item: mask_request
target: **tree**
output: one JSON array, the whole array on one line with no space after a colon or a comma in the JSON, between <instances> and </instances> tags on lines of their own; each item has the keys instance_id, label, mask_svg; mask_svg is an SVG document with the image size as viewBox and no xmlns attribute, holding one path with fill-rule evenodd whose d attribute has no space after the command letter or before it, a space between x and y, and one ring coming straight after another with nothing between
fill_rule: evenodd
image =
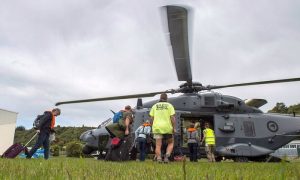
<instances>
[{"instance_id":1,"label":"tree","mask_svg":"<svg viewBox=\"0 0 300 180\"><path fill-rule=\"evenodd\" d=\"M289 114L294 114L292 113L299 114L300 114L300 104L295 104L297 105L293 105L289 106L288 111Z\"/></svg>"},{"instance_id":2,"label":"tree","mask_svg":"<svg viewBox=\"0 0 300 180\"><path fill-rule=\"evenodd\" d=\"M18 126L18 128L17 126L15 130L18 131L25 131L26 130L24 126Z\"/></svg>"},{"instance_id":3,"label":"tree","mask_svg":"<svg viewBox=\"0 0 300 180\"><path fill-rule=\"evenodd\" d=\"M280 103L276 103L276 105L273 109L268 111L268 112L275 113L281 113L285 114L288 113L288 109L290 108L286 107L286 105L282 102L278 102Z\"/></svg>"}]
</instances>

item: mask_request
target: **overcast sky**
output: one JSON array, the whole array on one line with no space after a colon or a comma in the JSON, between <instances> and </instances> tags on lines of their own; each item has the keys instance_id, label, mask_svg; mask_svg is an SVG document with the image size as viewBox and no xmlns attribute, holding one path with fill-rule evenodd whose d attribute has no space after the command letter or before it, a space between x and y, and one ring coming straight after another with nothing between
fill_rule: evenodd
<instances>
[{"instance_id":1,"label":"overcast sky","mask_svg":"<svg viewBox=\"0 0 300 180\"><path fill-rule=\"evenodd\" d=\"M34 118L45 110L53 108L55 103L59 101L161 91L178 87L182 82L178 82L171 54L169 42L165 26L162 19L160 7L169 4L180 4L190 7L192 16L189 26L190 51L193 79L205 85L217 85L288 78L300 77L300 0L265 0L261 1L215 0L176 1L106 0L66 0L42 1L1 0L0 12L0 108L18 112L17 125L23 125L31 129ZM62 110L62 115L57 118L57 124L64 126L96 126L102 121L112 116L110 109L117 111L127 104L135 106L137 99L66 105L59 106ZM300 82L221 89L215 91L228 95L236 96L242 99L259 98L266 99L269 103L261 109L265 111L270 109L278 102L283 102L287 105L300 104ZM151 98L145 98L144 101L156 99L157 97Z\"/></svg>"}]
</instances>

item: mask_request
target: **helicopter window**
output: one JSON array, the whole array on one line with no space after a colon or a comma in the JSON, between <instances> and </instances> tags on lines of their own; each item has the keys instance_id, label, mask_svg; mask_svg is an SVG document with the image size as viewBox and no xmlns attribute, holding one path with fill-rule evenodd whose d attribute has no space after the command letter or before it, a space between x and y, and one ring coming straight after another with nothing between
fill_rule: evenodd
<instances>
[{"instance_id":1,"label":"helicopter window","mask_svg":"<svg viewBox=\"0 0 300 180\"><path fill-rule=\"evenodd\" d=\"M245 136L250 137L254 137L255 135L255 133L254 122L250 121L244 121L243 123Z\"/></svg>"},{"instance_id":2,"label":"helicopter window","mask_svg":"<svg viewBox=\"0 0 300 180\"><path fill-rule=\"evenodd\" d=\"M206 97L204 98L204 102L205 106L215 106L215 99L212 95L212 97Z\"/></svg>"}]
</instances>

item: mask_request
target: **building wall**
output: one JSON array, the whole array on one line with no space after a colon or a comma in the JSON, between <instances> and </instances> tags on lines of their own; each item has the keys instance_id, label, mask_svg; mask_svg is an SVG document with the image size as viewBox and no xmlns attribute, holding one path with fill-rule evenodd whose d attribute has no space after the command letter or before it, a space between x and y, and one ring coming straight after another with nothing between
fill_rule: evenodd
<instances>
[{"instance_id":1,"label":"building wall","mask_svg":"<svg viewBox=\"0 0 300 180\"><path fill-rule=\"evenodd\" d=\"M17 113L1 109L0 110L0 155L2 155L6 149L12 145L13 143L15 131L17 115Z\"/></svg>"},{"instance_id":2,"label":"building wall","mask_svg":"<svg viewBox=\"0 0 300 180\"><path fill-rule=\"evenodd\" d=\"M292 141L284 146L280 148L273 153L271 155L279 157L285 156L288 157L299 157L300 155L300 140L296 140Z\"/></svg>"}]
</instances>

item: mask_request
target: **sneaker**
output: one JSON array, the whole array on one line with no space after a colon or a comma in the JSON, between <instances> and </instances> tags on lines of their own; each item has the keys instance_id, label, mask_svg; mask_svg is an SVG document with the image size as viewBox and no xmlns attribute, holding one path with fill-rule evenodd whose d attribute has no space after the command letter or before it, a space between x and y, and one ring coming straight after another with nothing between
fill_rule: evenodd
<instances>
[{"instance_id":1,"label":"sneaker","mask_svg":"<svg viewBox=\"0 0 300 180\"><path fill-rule=\"evenodd\" d=\"M169 163L169 159L166 155L164 158L164 163Z\"/></svg>"},{"instance_id":2,"label":"sneaker","mask_svg":"<svg viewBox=\"0 0 300 180\"><path fill-rule=\"evenodd\" d=\"M31 159L31 156L30 158L29 152L27 148L24 149L24 154L26 155L26 159Z\"/></svg>"},{"instance_id":3,"label":"sneaker","mask_svg":"<svg viewBox=\"0 0 300 180\"><path fill-rule=\"evenodd\" d=\"M24 153L27 157L29 154L27 147L25 147L24 149Z\"/></svg>"},{"instance_id":4,"label":"sneaker","mask_svg":"<svg viewBox=\"0 0 300 180\"><path fill-rule=\"evenodd\" d=\"M163 163L162 159L161 158L157 158L157 162L159 163Z\"/></svg>"}]
</instances>

